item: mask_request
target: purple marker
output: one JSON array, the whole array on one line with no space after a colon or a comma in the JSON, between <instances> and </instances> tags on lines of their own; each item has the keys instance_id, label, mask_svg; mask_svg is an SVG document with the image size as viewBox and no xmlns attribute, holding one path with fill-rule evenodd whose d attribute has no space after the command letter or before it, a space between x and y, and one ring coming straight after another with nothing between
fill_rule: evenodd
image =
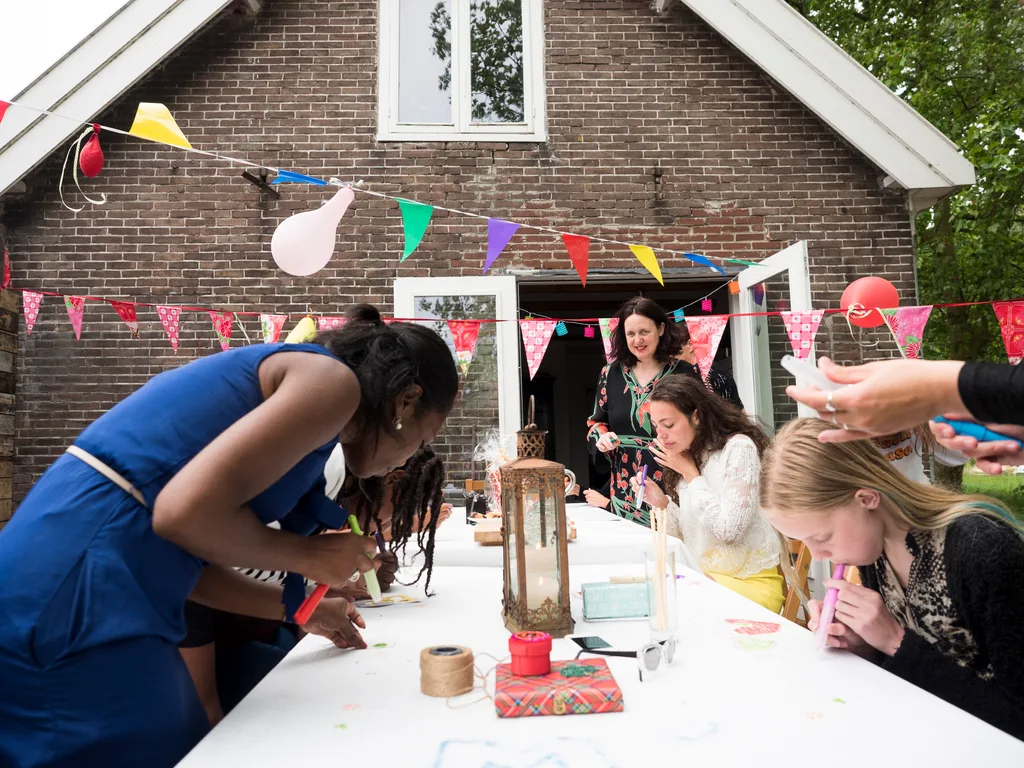
<instances>
[{"instance_id":1,"label":"purple marker","mask_svg":"<svg viewBox=\"0 0 1024 768\"><path fill-rule=\"evenodd\" d=\"M828 590L824 599L817 632L815 638L815 644L818 649L823 649L827 646L828 628L834 619L838 594L838 589L834 587ZM833 580L842 580L845 572L845 565L837 564L833 572Z\"/></svg>"}]
</instances>

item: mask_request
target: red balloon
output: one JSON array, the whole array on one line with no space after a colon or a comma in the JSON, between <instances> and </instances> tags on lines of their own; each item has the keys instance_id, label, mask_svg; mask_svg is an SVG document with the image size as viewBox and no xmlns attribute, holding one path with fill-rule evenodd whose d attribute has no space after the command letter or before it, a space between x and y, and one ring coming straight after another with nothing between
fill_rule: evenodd
<instances>
[{"instance_id":1,"label":"red balloon","mask_svg":"<svg viewBox=\"0 0 1024 768\"><path fill-rule=\"evenodd\" d=\"M80 154L79 163L83 174L88 178L92 178L98 175L102 170L104 162L104 156L99 141L99 133L95 132L89 139Z\"/></svg>"},{"instance_id":2,"label":"red balloon","mask_svg":"<svg viewBox=\"0 0 1024 768\"><path fill-rule=\"evenodd\" d=\"M872 276L859 279L848 285L841 298L841 308L846 313L851 306L858 305L853 312L848 315L853 325L864 328L873 328L881 325L885 322L878 309L895 308L899 306L899 295L892 283L880 277Z\"/></svg>"}]
</instances>

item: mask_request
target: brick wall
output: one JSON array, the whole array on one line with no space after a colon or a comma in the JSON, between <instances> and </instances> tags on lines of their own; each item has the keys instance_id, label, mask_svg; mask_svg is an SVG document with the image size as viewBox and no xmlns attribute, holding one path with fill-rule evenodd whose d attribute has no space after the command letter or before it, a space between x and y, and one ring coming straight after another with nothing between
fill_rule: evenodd
<instances>
[{"instance_id":1,"label":"brick wall","mask_svg":"<svg viewBox=\"0 0 1024 768\"><path fill-rule=\"evenodd\" d=\"M905 298L913 295L912 236L904 195L879 190L879 172L684 8L660 19L645 0L545 0L549 143L540 146L493 143L376 144L376 1L269 1L252 27L216 24L135 89L102 122L127 128L139 101L165 102L193 144L323 176L363 179L375 190L531 223L756 261L799 239L809 240L815 303L834 306L843 287L855 277L878 273L893 281ZM308 305L326 313L359 299L389 306L394 276L479 275L487 243L481 222L438 213L417 254L400 265L402 230L396 205L361 195L340 227L340 245L329 267L308 279L289 278L276 270L269 252L270 236L283 217L316 206L322 191L289 186L275 202L221 163L113 136L104 136L107 167L90 191L107 193L108 203L76 214L62 208L55 194L60 164L56 157L30 179L27 197L6 203L16 285L147 301L298 312ZM33 336L23 337L18 379L15 497L20 498L32 481L90 420L158 371L218 348L206 316L186 316L180 354L173 355L153 311L141 308L142 340L133 340L110 307L88 304L82 340L76 343L62 305L47 298ZM522 230L494 270L570 266L558 238ZM638 269L628 249L594 246L590 269ZM856 358L863 350L837 330L836 349ZM780 354L786 342L775 331L773 349ZM258 325L250 318L245 329L254 338Z\"/></svg>"}]
</instances>

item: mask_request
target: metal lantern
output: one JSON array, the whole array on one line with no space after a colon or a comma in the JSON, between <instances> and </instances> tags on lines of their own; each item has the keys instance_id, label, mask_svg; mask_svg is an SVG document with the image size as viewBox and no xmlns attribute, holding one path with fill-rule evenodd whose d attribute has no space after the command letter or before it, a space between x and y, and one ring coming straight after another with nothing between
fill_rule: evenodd
<instances>
[{"instance_id":1,"label":"metal lantern","mask_svg":"<svg viewBox=\"0 0 1024 768\"><path fill-rule=\"evenodd\" d=\"M565 466L544 459L544 433L533 424L531 403L531 423L518 433L520 456L500 468L503 521L504 588L503 595L503 618L509 631L546 631L554 637L561 637L573 632L570 602L567 552L568 538L565 505Z\"/></svg>"}]
</instances>

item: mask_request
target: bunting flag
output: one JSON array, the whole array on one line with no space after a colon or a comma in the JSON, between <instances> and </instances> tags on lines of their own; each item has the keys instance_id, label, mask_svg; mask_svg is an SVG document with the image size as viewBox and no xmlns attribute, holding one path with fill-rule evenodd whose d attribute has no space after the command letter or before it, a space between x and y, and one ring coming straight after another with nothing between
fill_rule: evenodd
<instances>
[{"instance_id":1,"label":"bunting flag","mask_svg":"<svg viewBox=\"0 0 1024 768\"><path fill-rule=\"evenodd\" d=\"M181 310L179 307L167 306L158 306L157 311L159 318L173 348L177 352L179 343L180 325L180 316Z\"/></svg>"},{"instance_id":2,"label":"bunting flag","mask_svg":"<svg viewBox=\"0 0 1024 768\"><path fill-rule=\"evenodd\" d=\"M191 150L192 146L183 134L165 105L157 103L140 103L133 123L129 131L130 135Z\"/></svg>"},{"instance_id":3,"label":"bunting flag","mask_svg":"<svg viewBox=\"0 0 1024 768\"><path fill-rule=\"evenodd\" d=\"M23 307L26 323L26 334L30 335L38 315L43 298L43 294L27 290L23 292Z\"/></svg>"},{"instance_id":4,"label":"bunting flag","mask_svg":"<svg viewBox=\"0 0 1024 768\"><path fill-rule=\"evenodd\" d=\"M209 311L208 314L211 320L221 346L222 351L227 351L230 347L230 342L232 333L234 314L230 312L220 311Z\"/></svg>"},{"instance_id":5,"label":"bunting flag","mask_svg":"<svg viewBox=\"0 0 1024 768\"><path fill-rule=\"evenodd\" d=\"M3 256L3 273L2 288L6 289L10 287L11 281L11 268L10 264L9 253L5 248Z\"/></svg>"},{"instance_id":6,"label":"bunting flag","mask_svg":"<svg viewBox=\"0 0 1024 768\"><path fill-rule=\"evenodd\" d=\"M328 186L328 182L317 178L294 172L283 170L278 170L275 177L270 183L274 185L285 183L306 183L324 187Z\"/></svg>"},{"instance_id":7,"label":"bunting flag","mask_svg":"<svg viewBox=\"0 0 1024 768\"><path fill-rule=\"evenodd\" d=\"M707 382L711 366L714 360L726 326L728 322L728 316L703 316L699 317L686 317L686 323L690 333L690 342L696 356L699 370L703 379Z\"/></svg>"},{"instance_id":8,"label":"bunting flag","mask_svg":"<svg viewBox=\"0 0 1024 768\"><path fill-rule=\"evenodd\" d=\"M629 245L631 251L638 260L657 280L660 284L664 286L661 270L656 256L653 250L649 246L635 245Z\"/></svg>"},{"instance_id":9,"label":"bunting flag","mask_svg":"<svg viewBox=\"0 0 1024 768\"><path fill-rule=\"evenodd\" d=\"M804 312L783 312L782 317L791 345L797 358L803 359L808 357L824 314L823 309Z\"/></svg>"},{"instance_id":10,"label":"bunting flag","mask_svg":"<svg viewBox=\"0 0 1024 768\"><path fill-rule=\"evenodd\" d=\"M489 269L498 258L518 229L520 224L496 219L488 219L488 248L483 273L486 274Z\"/></svg>"},{"instance_id":11,"label":"bunting flag","mask_svg":"<svg viewBox=\"0 0 1024 768\"><path fill-rule=\"evenodd\" d=\"M84 310L84 298L76 296L64 296L65 303L68 315L76 336L76 340L80 340Z\"/></svg>"},{"instance_id":12,"label":"bunting flag","mask_svg":"<svg viewBox=\"0 0 1024 768\"><path fill-rule=\"evenodd\" d=\"M708 267L722 275L723 277L727 275L722 268L716 265L706 258L697 254L691 253L685 253L684 257L693 262Z\"/></svg>"},{"instance_id":13,"label":"bunting flag","mask_svg":"<svg viewBox=\"0 0 1024 768\"><path fill-rule=\"evenodd\" d=\"M134 305L129 303L111 300L110 303L120 317L127 325L135 338L140 338L139 325L136 309Z\"/></svg>"},{"instance_id":14,"label":"bunting flag","mask_svg":"<svg viewBox=\"0 0 1024 768\"><path fill-rule=\"evenodd\" d=\"M402 263L414 252L421 242L432 218L434 210L432 206L399 198L398 202L401 210L405 240L401 259Z\"/></svg>"},{"instance_id":15,"label":"bunting flag","mask_svg":"<svg viewBox=\"0 0 1024 768\"><path fill-rule=\"evenodd\" d=\"M753 298L755 303L760 306L764 306L765 300L765 289L763 283L757 283L752 290Z\"/></svg>"},{"instance_id":16,"label":"bunting flag","mask_svg":"<svg viewBox=\"0 0 1024 768\"><path fill-rule=\"evenodd\" d=\"M449 320L447 323L453 339L458 364L464 378L467 374L469 367L475 355L481 324L480 320Z\"/></svg>"},{"instance_id":17,"label":"bunting flag","mask_svg":"<svg viewBox=\"0 0 1024 768\"><path fill-rule=\"evenodd\" d=\"M260 314L260 320L264 343L273 343L278 341L284 325L287 319L287 315L265 314Z\"/></svg>"},{"instance_id":18,"label":"bunting flag","mask_svg":"<svg viewBox=\"0 0 1024 768\"><path fill-rule=\"evenodd\" d=\"M922 345L923 341L923 332L932 311L932 305L884 309L880 310L884 320L891 331L904 358L909 359L923 359Z\"/></svg>"},{"instance_id":19,"label":"bunting flag","mask_svg":"<svg viewBox=\"0 0 1024 768\"><path fill-rule=\"evenodd\" d=\"M1020 363L1024 357L1024 301L994 302L993 307L998 320L1009 362L1015 365Z\"/></svg>"},{"instance_id":20,"label":"bunting flag","mask_svg":"<svg viewBox=\"0 0 1024 768\"><path fill-rule=\"evenodd\" d=\"M571 261L573 265L580 277L584 288L586 285L589 261L589 252L590 238L584 236L569 234L563 234L563 240Z\"/></svg>"},{"instance_id":21,"label":"bunting flag","mask_svg":"<svg viewBox=\"0 0 1024 768\"><path fill-rule=\"evenodd\" d=\"M538 371L550 342L556 324L555 320L519 320L531 381Z\"/></svg>"},{"instance_id":22,"label":"bunting flag","mask_svg":"<svg viewBox=\"0 0 1024 768\"><path fill-rule=\"evenodd\" d=\"M318 330L322 332L336 329L341 327L347 322L347 318L343 316L317 316L317 322Z\"/></svg>"},{"instance_id":23,"label":"bunting flag","mask_svg":"<svg viewBox=\"0 0 1024 768\"><path fill-rule=\"evenodd\" d=\"M0 100L0 121L1 123L7 110L10 105L7 101Z\"/></svg>"},{"instance_id":24,"label":"bunting flag","mask_svg":"<svg viewBox=\"0 0 1024 768\"><path fill-rule=\"evenodd\" d=\"M608 363L612 363L612 337L617 327L619 322L617 318L601 318L599 322L606 359Z\"/></svg>"}]
</instances>

